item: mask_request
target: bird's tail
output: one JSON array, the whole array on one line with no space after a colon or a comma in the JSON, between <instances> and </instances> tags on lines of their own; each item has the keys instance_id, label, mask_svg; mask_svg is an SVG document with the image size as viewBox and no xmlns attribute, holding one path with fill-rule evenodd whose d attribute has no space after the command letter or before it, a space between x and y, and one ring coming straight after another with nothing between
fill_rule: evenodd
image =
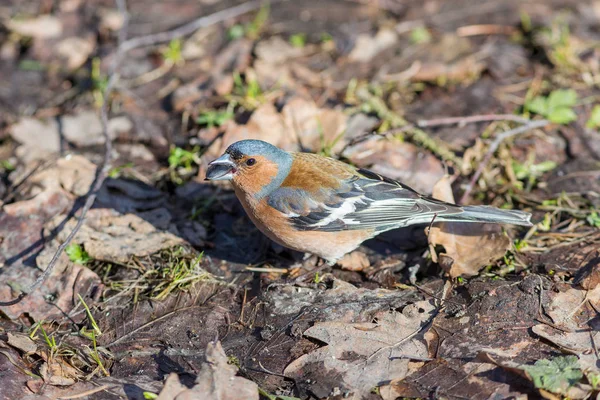
<instances>
[{"instance_id":1,"label":"bird's tail","mask_svg":"<svg viewBox=\"0 0 600 400\"><path fill-rule=\"evenodd\" d=\"M487 206L462 206L463 212L454 214L444 215L440 215L439 219L443 221L470 222L508 224L526 226L532 226L532 223L530 222L531 214L523 211L515 210L505 210Z\"/></svg>"}]
</instances>

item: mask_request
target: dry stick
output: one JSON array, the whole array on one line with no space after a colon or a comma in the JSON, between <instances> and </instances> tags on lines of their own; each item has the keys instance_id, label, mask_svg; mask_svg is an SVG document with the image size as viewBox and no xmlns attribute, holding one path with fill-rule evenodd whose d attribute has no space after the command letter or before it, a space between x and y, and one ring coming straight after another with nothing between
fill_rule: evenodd
<instances>
[{"instance_id":1,"label":"dry stick","mask_svg":"<svg viewBox=\"0 0 600 400\"><path fill-rule=\"evenodd\" d=\"M457 124L461 126L471 123L498 121L511 121L523 124L528 124L532 120L513 114L484 114L480 115L475 115L463 117L449 117L424 120L420 120L417 122L417 126L422 128Z\"/></svg>"},{"instance_id":2,"label":"dry stick","mask_svg":"<svg viewBox=\"0 0 600 400\"><path fill-rule=\"evenodd\" d=\"M102 134L105 140L105 147L104 158L93 186L88 193L77 224L57 250L47 267L44 271L28 289L23 291L18 297L12 300L0 303L0 307L11 306L18 303L41 286L49 277L62 253L82 226L87 213L92 206L107 176L111 166L110 159L112 151L112 142L108 134L108 99L118 78L116 72L120 64L122 56L128 51L136 48L166 42L192 33L198 29L212 25L227 19L235 17L259 8L263 4L259 1L248 2L235 7L229 8L201 18L174 30L126 40L128 23L129 20L125 0L115 0L120 13L124 18L123 24L119 31L117 52L109 70L109 80L103 94L103 102L100 115L102 126ZM272 3L284 0L271 0Z\"/></svg>"},{"instance_id":3,"label":"dry stick","mask_svg":"<svg viewBox=\"0 0 600 400\"><path fill-rule=\"evenodd\" d=\"M510 137L526 132L533 129L545 127L551 123L547 120L538 120L536 121L531 121L524 125L504 132L496 137L490 146L485 156L469 183L463 195L460 200L459 204L463 204L469 197L472 190L487 164L488 164L493 154L495 153L502 142Z\"/></svg>"}]
</instances>

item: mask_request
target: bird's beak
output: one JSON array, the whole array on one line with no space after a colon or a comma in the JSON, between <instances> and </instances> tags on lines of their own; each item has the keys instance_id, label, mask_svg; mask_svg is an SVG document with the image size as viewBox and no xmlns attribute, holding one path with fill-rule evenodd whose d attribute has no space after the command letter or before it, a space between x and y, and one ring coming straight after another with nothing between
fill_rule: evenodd
<instances>
[{"instance_id":1,"label":"bird's beak","mask_svg":"<svg viewBox=\"0 0 600 400\"><path fill-rule=\"evenodd\" d=\"M233 175L236 171L235 167L236 167L229 154L223 154L222 156L216 159L209 163L208 169L206 175L206 180L231 180L233 177Z\"/></svg>"}]
</instances>

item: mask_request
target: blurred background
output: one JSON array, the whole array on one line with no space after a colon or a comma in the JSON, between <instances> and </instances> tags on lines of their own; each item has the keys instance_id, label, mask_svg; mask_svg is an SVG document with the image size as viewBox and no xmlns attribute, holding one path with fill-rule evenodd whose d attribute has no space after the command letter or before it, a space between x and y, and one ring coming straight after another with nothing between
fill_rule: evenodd
<instances>
[{"instance_id":1,"label":"blurred background","mask_svg":"<svg viewBox=\"0 0 600 400\"><path fill-rule=\"evenodd\" d=\"M19 368L35 368L43 361L66 384L81 383L81 391L91 389L82 383L91 375L126 378L141 369L141 383L120 384L117 398L141 398L145 389L156 394L170 371L195 377L209 340L230 334L224 315L251 314L254 322L239 324L224 345L249 377L267 390L318 399L333 392L335 378L315 389L280 378L285 365L315 344L305 339L291 352L298 335L285 336L281 352L262 359L274 376L252 370L244 359L262 354L252 346L286 330L281 315L293 315L292 299L279 292L279 308L270 315L260 306L276 300L259 297L268 283L281 282L281 274L313 267L316 261L277 246L262 236L248 220L228 185L203 182L206 166L231 143L246 138L262 139L287 150L313 152L333 157L399 180L421 192L430 193L438 180L450 173L456 202L529 210L542 225L526 237L530 251L499 261L486 270L487 277L522 277L531 267L546 275L560 270L569 276L592 259L592 248L570 247L569 241L592 234L600 225L600 133L600 1L336 0L248 2L225 0L2 0L0 10L0 299L12 299L38 279L56 252L60 256L43 285L19 304L1 308L0 340L6 332L54 332L49 336L62 339L77 356L49 359L48 354L25 358ZM396 289L418 278L433 291L440 288L442 271L422 254L428 243L421 228L391 233L368 244L335 275L337 279L368 289ZM73 343L65 338L91 323L90 304L104 334L97 343L105 350L85 353L72 350L92 346L87 338ZM5 398L20 398L27 378L8 363L13 383ZM60 249L83 210L88 218L65 251ZM217 276L232 284L226 293L212 284L194 285ZM477 390L489 390L502 379L488 376ZM212 305L180 315L175 311L206 302ZM165 317L150 330L141 329L156 316ZM92 192L95 204L89 212L84 204ZM401 395L426 395L416 389ZM24 356L12 348L13 360ZM474 398L466 388L459 396ZM445 394L456 390L440 384ZM29 393L40 393L36 382ZM534 358L550 349L537 349ZM123 359L135 349L137 357ZM522 240L513 253L526 247ZM39 346L52 349L51 341Z\"/></svg>"}]
</instances>

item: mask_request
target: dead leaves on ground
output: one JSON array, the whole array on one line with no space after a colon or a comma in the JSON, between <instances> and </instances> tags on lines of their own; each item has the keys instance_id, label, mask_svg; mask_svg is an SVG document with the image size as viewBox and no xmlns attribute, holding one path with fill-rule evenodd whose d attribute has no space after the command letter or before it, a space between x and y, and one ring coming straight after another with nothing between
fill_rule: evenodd
<instances>
[{"instance_id":1,"label":"dead leaves on ground","mask_svg":"<svg viewBox=\"0 0 600 400\"><path fill-rule=\"evenodd\" d=\"M257 384L242 377L236 376L238 369L236 366L229 362L220 342L210 342L207 347L206 352L206 360L203 364L193 387L188 388L179 381L178 375L174 373L170 375L165 382L165 386L156 399L159 400L192 400L196 399L217 400L235 400L239 399L254 400L259 400L259 394Z\"/></svg>"},{"instance_id":2,"label":"dead leaves on ground","mask_svg":"<svg viewBox=\"0 0 600 400\"><path fill-rule=\"evenodd\" d=\"M311 391L320 398L338 394L352 393L355 399L359 399L366 395L375 387L380 386L394 379L403 379L408 373L411 360L422 360L428 358L428 351L423 339L423 330L436 311L430 302L422 301L405 307L402 312L381 312L375 315L374 322L350 323L336 321L328 322L319 322L304 332L304 336L326 343L327 345L301 357L291 363L284 371L285 376L295 379L309 379L315 382L311 387ZM338 377L340 385L335 389L322 384L330 380L323 376Z\"/></svg>"},{"instance_id":3,"label":"dead leaves on ground","mask_svg":"<svg viewBox=\"0 0 600 400\"><path fill-rule=\"evenodd\" d=\"M439 222L427 229L432 260L438 263L453 278L460 276L476 276L481 268L503 257L510 246L510 240L502 231L502 226L495 224L480 224L453 222ZM434 185L432 196L440 200L454 203L450 182L450 177L446 176ZM445 252L438 254L434 248L439 245L443 246Z\"/></svg>"}]
</instances>

